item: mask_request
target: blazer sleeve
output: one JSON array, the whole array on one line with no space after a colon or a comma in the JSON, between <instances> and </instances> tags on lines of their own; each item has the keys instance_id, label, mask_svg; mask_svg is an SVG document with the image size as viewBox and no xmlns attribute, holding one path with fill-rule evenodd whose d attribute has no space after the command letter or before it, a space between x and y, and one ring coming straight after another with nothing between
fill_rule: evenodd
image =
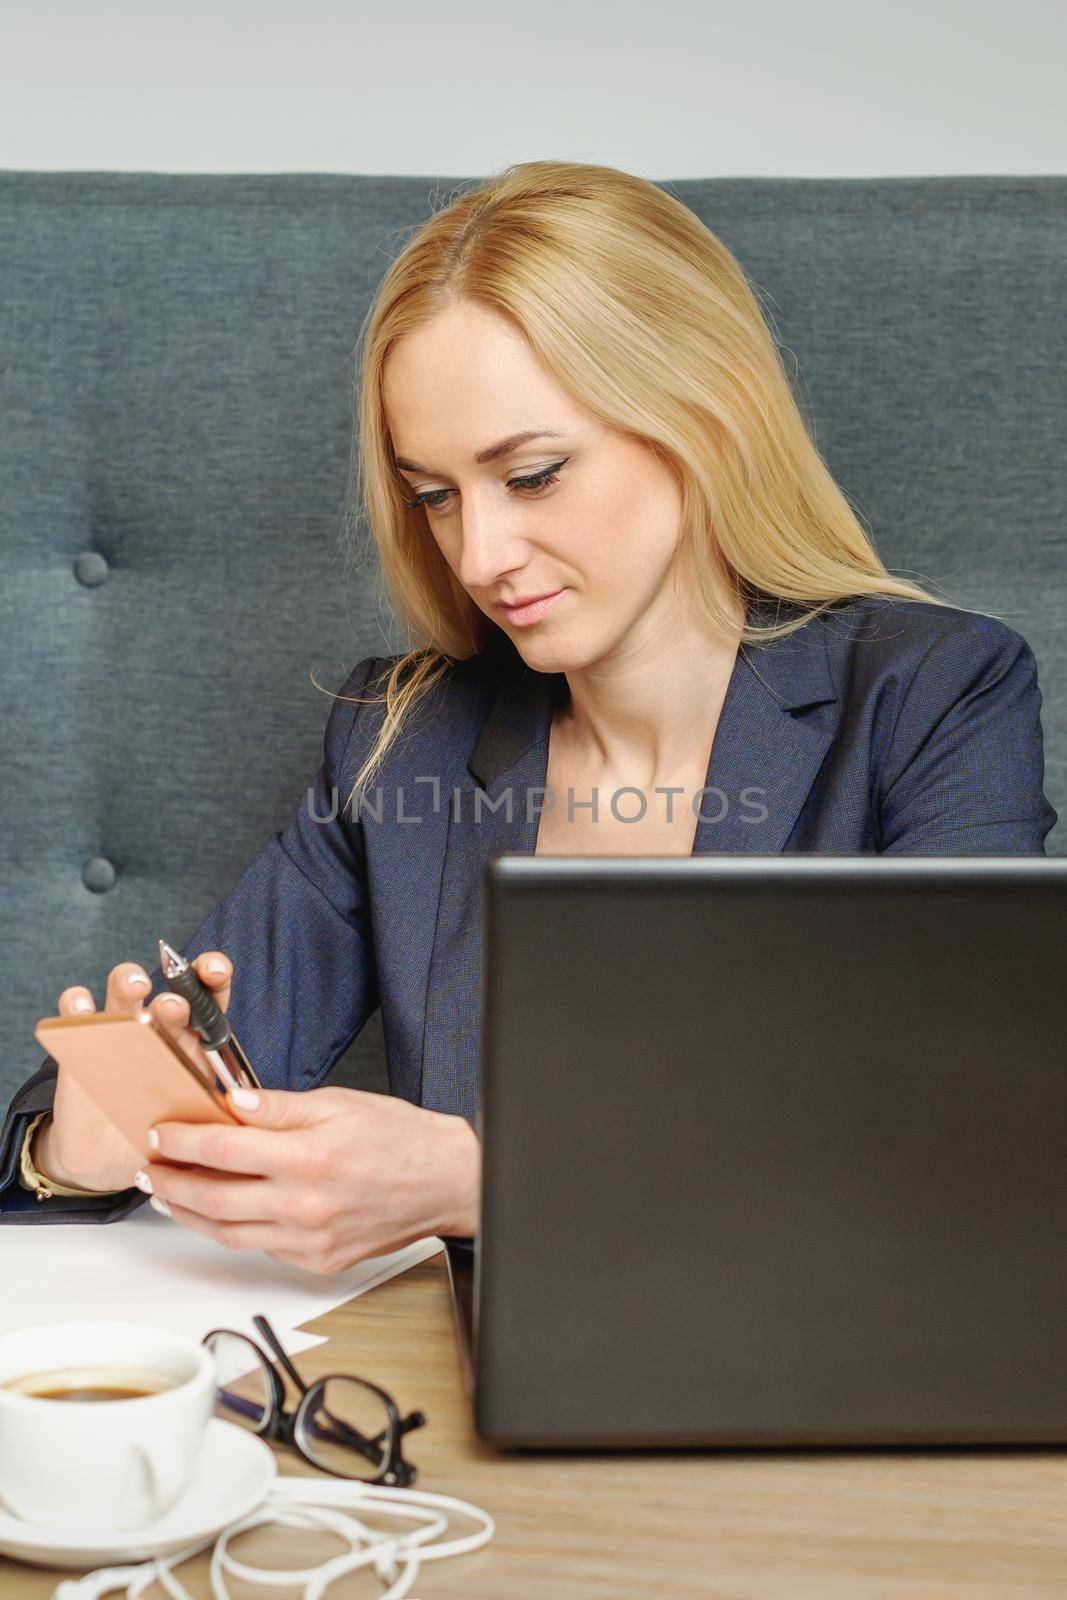
<instances>
[{"instance_id":1,"label":"blazer sleeve","mask_svg":"<svg viewBox=\"0 0 1067 1600\"><path fill-rule=\"evenodd\" d=\"M1045 840L1058 815L1044 794L1044 751L1040 711L1042 700L1034 654L1023 637L1007 625L976 613L965 613L926 651L903 696L877 792L880 842L879 853L909 855L1045 855Z\"/></svg>"},{"instance_id":2,"label":"blazer sleeve","mask_svg":"<svg viewBox=\"0 0 1067 1600\"><path fill-rule=\"evenodd\" d=\"M264 1087L301 1090L318 1085L380 1003L373 949L362 823L338 782L361 708L340 697L333 704L326 725L323 763L283 829L268 839L226 897L205 917L183 950L191 958L209 949L223 950L234 964L229 1018ZM123 1218L146 1199L138 1189L97 1197L55 1196L41 1202L19 1183L18 1170L24 1133L35 1114L52 1108L58 1066L50 1056L14 1094L0 1136L0 1223L109 1222ZM361 660L339 694L361 696L379 658ZM167 988L158 965L152 973L150 1000Z\"/></svg>"}]
</instances>

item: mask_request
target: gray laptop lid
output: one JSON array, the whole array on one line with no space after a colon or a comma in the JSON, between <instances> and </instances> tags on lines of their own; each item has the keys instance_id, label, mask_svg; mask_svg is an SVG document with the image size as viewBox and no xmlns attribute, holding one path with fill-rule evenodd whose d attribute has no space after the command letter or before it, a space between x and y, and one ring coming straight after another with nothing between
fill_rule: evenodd
<instances>
[{"instance_id":1,"label":"gray laptop lid","mask_svg":"<svg viewBox=\"0 0 1067 1600\"><path fill-rule=\"evenodd\" d=\"M804 857L599 858L497 857L486 867L483 1005L483 1224L474 1270L474 1407L480 1435L501 1445L839 1445L1047 1443L1067 1441L1067 1028L1064 1023L1067 862L1033 858Z\"/></svg>"}]
</instances>

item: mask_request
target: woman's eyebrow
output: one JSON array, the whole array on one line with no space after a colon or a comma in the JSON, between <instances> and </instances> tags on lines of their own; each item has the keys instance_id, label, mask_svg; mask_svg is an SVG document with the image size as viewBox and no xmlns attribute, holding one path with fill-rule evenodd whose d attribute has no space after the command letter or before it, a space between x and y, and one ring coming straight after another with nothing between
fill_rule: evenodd
<instances>
[{"instance_id":1,"label":"woman's eyebrow","mask_svg":"<svg viewBox=\"0 0 1067 1600\"><path fill-rule=\"evenodd\" d=\"M538 438L564 437L558 430L526 430L512 435L477 453L474 458L475 464L485 464L507 454L522 444ZM432 471L404 458L398 457L395 462L398 468L405 471L419 473Z\"/></svg>"}]
</instances>

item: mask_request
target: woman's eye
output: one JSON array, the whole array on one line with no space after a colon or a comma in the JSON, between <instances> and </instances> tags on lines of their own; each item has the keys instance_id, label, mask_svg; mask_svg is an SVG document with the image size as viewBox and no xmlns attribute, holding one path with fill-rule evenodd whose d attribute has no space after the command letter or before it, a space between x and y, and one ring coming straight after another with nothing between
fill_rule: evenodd
<instances>
[{"instance_id":1,"label":"woman's eye","mask_svg":"<svg viewBox=\"0 0 1067 1600\"><path fill-rule=\"evenodd\" d=\"M508 481L506 486L510 493L518 489L537 494L558 480L558 474L569 458L565 459L536 473ZM440 509L446 498L455 491L449 490L424 491L413 500L403 502L409 509L413 510L425 505L432 510Z\"/></svg>"},{"instance_id":2,"label":"woman's eye","mask_svg":"<svg viewBox=\"0 0 1067 1600\"><path fill-rule=\"evenodd\" d=\"M413 510L427 504L431 509L438 509L442 501L451 491L445 490L429 491L421 493L412 501L405 501L404 505Z\"/></svg>"}]
</instances>

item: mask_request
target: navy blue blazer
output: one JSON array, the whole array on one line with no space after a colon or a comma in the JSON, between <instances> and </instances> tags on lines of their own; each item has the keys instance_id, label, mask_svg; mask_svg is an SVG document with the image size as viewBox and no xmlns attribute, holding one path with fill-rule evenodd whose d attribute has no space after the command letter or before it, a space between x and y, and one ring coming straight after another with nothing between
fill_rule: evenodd
<instances>
[{"instance_id":1,"label":"navy blue blazer","mask_svg":"<svg viewBox=\"0 0 1067 1600\"><path fill-rule=\"evenodd\" d=\"M454 667L399 737L357 809L345 804L383 713L337 700L326 723L323 765L284 828L267 842L185 947L190 956L215 947L228 953L236 969L229 1015L265 1086L302 1090L318 1085L376 1008L381 1006L392 1092L427 1107L474 1117L478 1100L483 870L494 855L533 852L544 789L552 708L567 694L566 678L530 670L500 631L486 651ZM1020 633L985 615L930 604L876 598L845 602L780 641L739 649L715 733L693 853L971 855L1041 855L1057 814L1045 797L1041 699L1033 653ZM4 1221L115 1220L144 1200L137 1190L118 1198L37 1201L17 1183L16 1163L27 1119L51 1104L56 1067L50 1057L14 1097L0 1141L0 1215ZM367 657L350 674L342 693L359 695L381 660ZM749 616L774 616L765 603ZM152 995L165 987L157 968Z\"/></svg>"}]
</instances>

